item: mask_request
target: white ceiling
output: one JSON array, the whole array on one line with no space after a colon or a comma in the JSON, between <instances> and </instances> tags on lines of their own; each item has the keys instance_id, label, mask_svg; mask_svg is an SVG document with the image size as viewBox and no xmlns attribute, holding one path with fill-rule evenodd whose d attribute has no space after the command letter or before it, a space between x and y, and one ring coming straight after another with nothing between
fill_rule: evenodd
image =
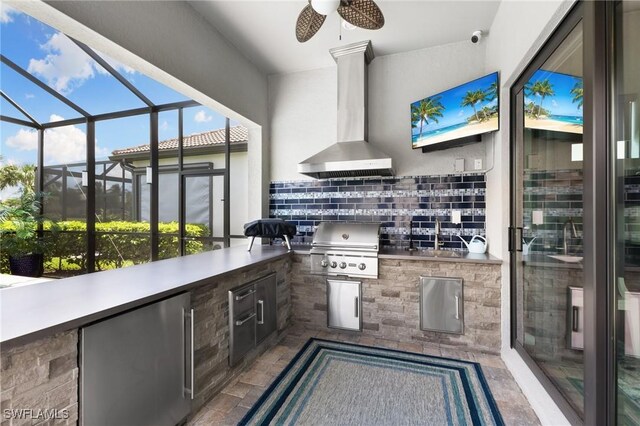
<instances>
[{"instance_id":1,"label":"white ceiling","mask_svg":"<svg viewBox=\"0 0 640 426\"><path fill-rule=\"evenodd\" d=\"M267 0L257 1L235 0L226 1L216 0L200 1L189 1L193 7L237 48L264 72L270 74L290 72L327 67L335 64L327 50L340 45L367 39L372 40L375 55L380 56L456 42L469 40L473 31L480 29L488 32L499 5L499 1L474 0L470 1L394 0L375 0L385 15L385 27L376 31L356 29L350 31L342 30L342 40L339 40L340 19L337 13L328 16L319 32L307 43L299 43L295 36L295 25L298 15L307 3L307 0Z\"/></svg>"}]
</instances>

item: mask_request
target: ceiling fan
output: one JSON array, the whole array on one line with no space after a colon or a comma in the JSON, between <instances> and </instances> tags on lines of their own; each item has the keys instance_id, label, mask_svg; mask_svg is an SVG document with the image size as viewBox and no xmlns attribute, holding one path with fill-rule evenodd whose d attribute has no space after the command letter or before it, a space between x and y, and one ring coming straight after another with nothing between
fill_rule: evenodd
<instances>
[{"instance_id":1,"label":"ceiling fan","mask_svg":"<svg viewBox=\"0 0 640 426\"><path fill-rule=\"evenodd\" d=\"M348 23L360 28L374 30L382 28L385 22L384 17L380 9L373 0L308 0L309 4L302 10L298 17L296 25L296 36L298 41L302 43L307 41L315 35L325 21L327 15L337 10L338 14Z\"/></svg>"}]
</instances>

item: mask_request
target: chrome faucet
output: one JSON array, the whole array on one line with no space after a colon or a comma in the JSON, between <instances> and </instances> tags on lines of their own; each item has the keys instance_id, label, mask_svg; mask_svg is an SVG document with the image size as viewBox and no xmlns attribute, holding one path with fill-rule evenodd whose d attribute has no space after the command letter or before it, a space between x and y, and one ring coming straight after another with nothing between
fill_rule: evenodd
<instances>
[{"instance_id":1,"label":"chrome faucet","mask_svg":"<svg viewBox=\"0 0 640 426\"><path fill-rule=\"evenodd\" d=\"M568 240L567 225L571 225L571 235L573 238L577 238L578 236L575 224L571 217L570 219L564 223L563 228L563 253L564 255L568 255Z\"/></svg>"},{"instance_id":2,"label":"chrome faucet","mask_svg":"<svg viewBox=\"0 0 640 426\"><path fill-rule=\"evenodd\" d=\"M414 221L410 220L409 225L409 247L405 249L410 252L415 251L419 250L418 249L414 247L413 236L413 222Z\"/></svg>"},{"instance_id":3,"label":"chrome faucet","mask_svg":"<svg viewBox=\"0 0 640 426\"><path fill-rule=\"evenodd\" d=\"M440 248L439 247L444 243L439 240L439 235L441 231L441 224L438 218L436 218L435 225L434 234L435 232L434 250L438 250Z\"/></svg>"}]
</instances>

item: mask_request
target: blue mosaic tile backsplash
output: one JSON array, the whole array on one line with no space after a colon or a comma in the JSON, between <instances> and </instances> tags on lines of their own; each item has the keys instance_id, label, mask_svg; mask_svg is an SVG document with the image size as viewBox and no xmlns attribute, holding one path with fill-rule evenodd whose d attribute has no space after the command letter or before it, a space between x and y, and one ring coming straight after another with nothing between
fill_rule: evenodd
<instances>
[{"instance_id":1,"label":"blue mosaic tile backsplash","mask_svg":"<svg viewBox=\"0 0 640 426\"><path fill-rule=\"evenodd\" d=\"M574 238L569 231L567 235L568 254L583 256L583 173L581 169L569 169L567 170L527 170L524 174L523 212L524 236L529 240L535 237L530 249L532 253L561 254L563 250L565 224L570 218L574 221L578 237ZM640 265L640 175L624 176L624 190L622 194L624 205L625 260L627 265ZM543 211L543 225L532 225L532 213L536 210Z\"/></svg>"},{"instance_id":2,"label":"blue mosaic tile backsplash","mask_svg":"<svg viewBox=\"0 0 640 426\"><path fill-rule=\"evenodd\" d=\"M486 235L485 210L486 179L484 174L465 174L461 175L445 175L378 178L347 178L309 181L275 181L270 183L270 217L283 219L297 225L298 234L293 242L297 244L311 244L314 228L322 221L349 222L381 222L381 245L389 247L408 247L411 232L415 247L423 249L433 248L435 221L437 217L441 222L441 239L444 243L441 248L461 251L464 247L457 235L464 236L468 242L473 235ZM462 224L451 223L451 210L461 210Z\"/></svg>"}]
</instances>

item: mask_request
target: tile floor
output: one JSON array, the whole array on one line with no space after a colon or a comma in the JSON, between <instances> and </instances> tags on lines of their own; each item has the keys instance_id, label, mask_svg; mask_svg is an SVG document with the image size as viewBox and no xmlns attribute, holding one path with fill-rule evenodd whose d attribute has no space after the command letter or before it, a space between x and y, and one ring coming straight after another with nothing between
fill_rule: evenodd
<instances>
[{"instance_id":1,"label":"tile floor","mask_svg":"<svg viewBox=\"0 0 640 426\"><path fill-rule=\"evenodd\" d=\"M234 381L190 419L188 426L235 425L245 414L277 376L288 364L310 337L349 342L372 346L382 347L473 361L480 363L493 395L496 400L506 425L539 425L540 422L516 383L499 356L480 353L455 350L434 345L407 344L350 334L321 331L315 332L292 327L280 343L263 354Z\"/></svg>"}]
</instances>

